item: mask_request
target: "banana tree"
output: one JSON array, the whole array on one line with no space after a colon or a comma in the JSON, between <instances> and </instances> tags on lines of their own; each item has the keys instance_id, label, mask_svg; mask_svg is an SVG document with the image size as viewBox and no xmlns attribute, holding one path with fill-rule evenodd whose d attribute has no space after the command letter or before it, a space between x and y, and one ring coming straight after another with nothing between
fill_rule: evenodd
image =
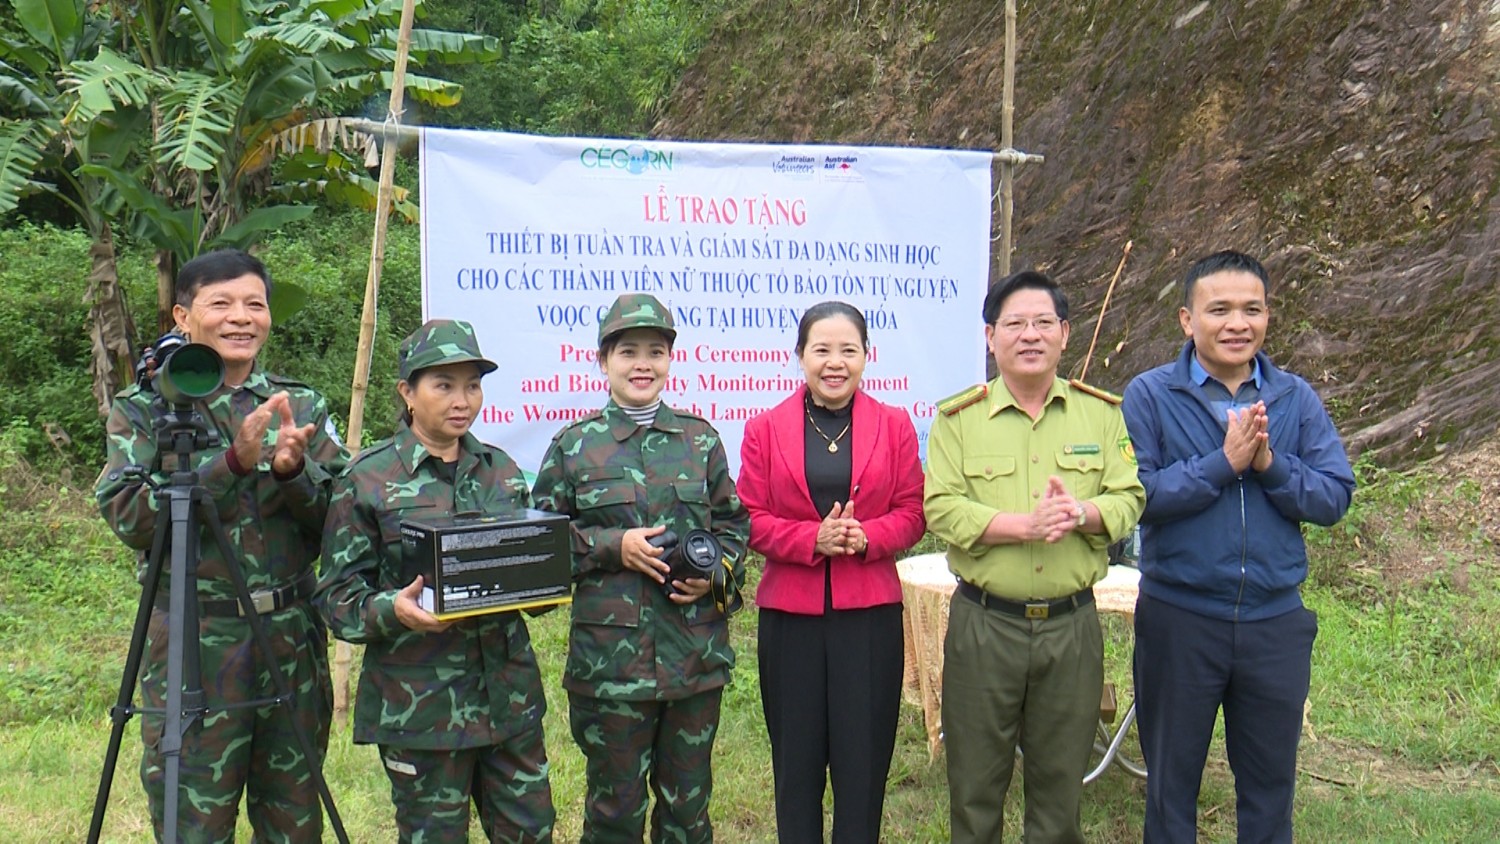
<instances>
[{"instance_id":1,"label":"banana tree","mask_svg":"<svg viewBox=\"0 0 1500 844\"><path fill-rule=\"evenodd\" d=\"M122 169L145 134L144 110L149 88L142 76L125 73L102 77L118 107L87 120L70 111L75 103L59 88L59 70L95 56L114 31L110 18L90 12L83 0L11 0L21 31L16 37L0 37L0 215L15 209L22 196L38 192L49 193L69 209L92 239L86 299L91 311L93 390L101 414L107 412L113 394L132 376L134 329L118 279L111 217L120 207L119 198L104 180L82 173L82 167L95 163ZM84 92L98 98L102 92Z\"/></svg>"},{"instance_id":2,"label":"banana tree","mask_svg":"<svg viewBox=\"0 0 1500 844\"><path fill-rule=\"evenodd\" d=\"M343 133L295 132L295 128L328 119L336 105L355 105L387 84L401 6L400 0L212 0L178 0L153 17L149 4L110 0L116 16L138 46L139 60L160 80L146 174L96 167L145 222L143 233L158 247L159 301L164 312L176 264L207 248L255 242L269 230L303 219L312 207L286 203L316 195L329 202L372 206L375 186L363 169L365 138L350 148L337 144ZM489 60L499 55L495 39L421 29L413 34L413 63L451 63ZM407 93L420 102L439 107L457 103L462 89L454 83L419 75L407 76ZM282 174L274 166L278 152L295 158Z\"/></svg>"},{"instance_id":3,"label":"banana tree","mask_svg":"<svg viewBox=\"0 0 1500 844\"><path fill-rule=\"evenodd\" d=\"M369 139L342 146L343 132L297 131L300 126L326 121L388 85L401 0L93 0L11 0L33 41L70 46L66 52L30 48L51 63L51 75L34 70L25 79L34 87L43 76L55 87L53 118L62 131L80 132L94 124L139 126L124 157L85 156L71 161L70 177L99 187L111 201L96 206L157 248L158 314L164 326L170 311L171 282L180 263L208 248L253 245L268 231L304 219L313 208L294 203L311 199L373 207L375 187L363 167ZM54 171L35 155L39 137L21 132L19 125L0 124L0 204L43 186L35 174ZM413 65L489 61L500 55L494 38L420 29L412 34ZM408 96L437 108L457 103L462 89L455 83L411 73L405 78ZM85 25L110 27L109 48L94 38L90 54L75 33ZM0 69L0 103L24 84L18 75ZM295 293L291 285L278 285L278 295ZM415 214L408 200L403 213Z\"/></svg>"}]
</instances>

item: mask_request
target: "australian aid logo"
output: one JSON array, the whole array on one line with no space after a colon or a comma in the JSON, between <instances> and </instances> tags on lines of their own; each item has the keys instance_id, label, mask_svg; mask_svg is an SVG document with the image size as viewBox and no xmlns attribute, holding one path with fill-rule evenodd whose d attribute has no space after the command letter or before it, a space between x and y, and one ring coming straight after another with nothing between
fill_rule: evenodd
<instances>
[{"instance_id":1,"label":"australian aid logo","mask_svg":"<svg viewBox=\"0 0 1500 844\"><path fill-rule=\"evenodd\" d=\"M864 177L858 170L859 158L855 155L826 155L823 162L822 177L825 182L864 182Z\"/></svg>"}]
</instances>

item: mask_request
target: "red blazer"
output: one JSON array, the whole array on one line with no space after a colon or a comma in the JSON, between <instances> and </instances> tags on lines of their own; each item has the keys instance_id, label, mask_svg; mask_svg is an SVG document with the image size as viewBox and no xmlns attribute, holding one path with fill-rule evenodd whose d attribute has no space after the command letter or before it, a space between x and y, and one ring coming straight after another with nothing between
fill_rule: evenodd
<instances>
[{"instance_id":1,"label":"red blazer","mask_svg":"<svg viewBox=\"0 0 1500 844\"><path fill-rule=\"evenodd\" d=\"M799 614L822 615L824 606L824 567L831 559L813 552L822 516L813 506L804 472L805 386L772 409L750 420L745 427L737 492L751 514L750 547L766 556L756 599L759 606ZM881 403L860 391L854 395L851 484L855 513L869 540L864 554L831 558L834 609L853 609L900 602L902 597L894 556L914 545L924 534L923 497L924 478L913 424L904 410Z\"/></svg>"}]
</instances>

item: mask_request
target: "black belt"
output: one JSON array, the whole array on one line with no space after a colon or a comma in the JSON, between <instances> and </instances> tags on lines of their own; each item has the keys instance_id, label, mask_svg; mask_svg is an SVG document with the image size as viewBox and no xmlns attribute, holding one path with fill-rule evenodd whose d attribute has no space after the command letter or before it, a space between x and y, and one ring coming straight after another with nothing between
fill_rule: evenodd
<instances>
[{"instance_id":1,"label":"black belt","mask_svg":"<svg viewBox=\"0 0 1500 844\"><path fill-rule=\"evenodd\" d=\"M957 590L960 595L988 609L1012 616L1030 619L1044 619L1064 615L1094 602L1094 595L1090 586L1072 595L1052 600L1016 601L995 596L966 581L958 581Z\"/></svg>"},{"instance_id":2,"label":"black belt","mask_svg":"<svg viewBox=\"0 0 1500 844\"><path fill-rule=\"evenodd\" d=\"M250 596L254 612L258 615L273 613L310 598L314 590L316 579L312 572L307 572L293 583L274 588L251 591ZM199 604L199 617L241 617L245 615L237 598L224 599L200 599ZM155 605L159 609L166 610L170 592L158 589Z\"/></svg>"}]
</instances>

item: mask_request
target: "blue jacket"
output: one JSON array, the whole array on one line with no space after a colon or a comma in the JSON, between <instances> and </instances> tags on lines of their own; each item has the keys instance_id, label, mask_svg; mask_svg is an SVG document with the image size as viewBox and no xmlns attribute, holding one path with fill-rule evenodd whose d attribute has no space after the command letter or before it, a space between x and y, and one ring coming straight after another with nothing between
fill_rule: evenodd
<instances>
[{"instance_id":1,"label":"blue jacket","mask_svg":"<svg viewBox=\"0 0 1500 844\"><path fill-rule=\"evenodd\" d=\"M1217 414L1189 375L1194 346L1189 340L1177 361L1140 374L1127 387L1122 408L1147 496L1141 535L1141 591L1150 597L1199 614L1223 620L1252 621L1274 617L1302 606L1298 587L1307 575L1307 557L1299 523L1333 524L1345 515L1356 483L1343 446L1317 394L1302 378L1274 367L1263 352L1256 354L1262 376L1260 395L1266 405L1273 462L1264 474L1248 469L1238 477L1222 451L1227 422Z\"/></svg>"}]
</instances>

